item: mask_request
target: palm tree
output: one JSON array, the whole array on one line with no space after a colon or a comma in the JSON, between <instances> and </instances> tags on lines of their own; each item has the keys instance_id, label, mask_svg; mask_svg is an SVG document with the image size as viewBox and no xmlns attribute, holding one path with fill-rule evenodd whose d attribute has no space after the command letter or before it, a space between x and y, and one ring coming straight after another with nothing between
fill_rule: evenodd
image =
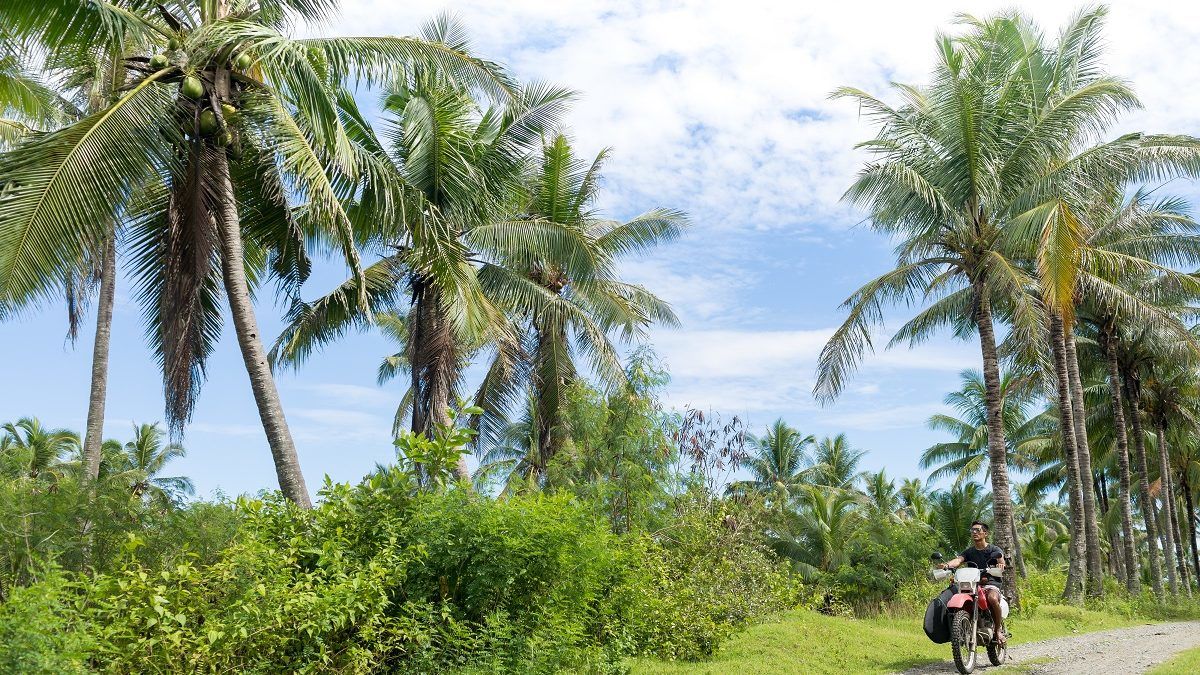
<instances>
[{"instance_id":1,"label":"palm tree","mask_svg":"<svg viewBox=\"0 0 1200 675\"><path fill-rule=\"evenodd\" d=\"M0 21L13 37L34 44L51 56L101 48L136 54L121 61L131 78L121 96L101 111L51 133L32 138L0 160L0 183L11 186L0 216L0 304L16 308L48 296L94 252L115 236L114 223L127 233L151 340L163 366L168 425L178 431L190 416L202 380L204 363L220 332L219 296L224 291L283 492L302 507L311 504L264 349L251 301L251 285L272 274L294 289L308 272L303 237L335 242L356 274L362 276L343 201L355 191L354 179L362 173L336 111L344 80L374 80L415 62L434 64L464 80L500 91L507 82L489 65L448 46L414 38L322 38L295 40L280 32L291 20L321 20L335 8L328 0L201 0L173 4L171 12L152 5L64 0L14 0L0 5ZM293 218L288 198L305 200Z\"/></svg>"},{"instance_id":2,"label":"palm tree","mask_svg":"<svg viewBox=\"0 0 1200 675\"><path fill-rule=\"evenodd\" d=\"M873 519L894 520L899 520L904 512L902 505L902 496L895 486L895 481L887 478L886 470L882 469L877 472L864 472L861 476L863 486L861 491L866 498L868 508L873 515Z\"/></svg>"},{"instance_id":3,"label":"palm tree","mask_svg":"<svg viewBox=\"0 0 1200 675\"><path fill-rule=\"evenodd\" d=\"M781 417L760 436L749 435L747 439L748 455L740 465L751 473L752 479L731 483L727 488L728 494L743 494L752 492L764 495L770 503L782 506L787 505L800 495L803 487L810 483L811 463L805 450L816 443L813 435L805 435L787 424Z\"/></svg>"},{"instance_id":4,"label":"palm tree","mask_svg":"<svg viewBox=\"0 0 1200 675\"><path fill-rule=\"evenodd\" d=\"M818 571L823 572L834 570L848 562L849 544L858 530L861 519L859 495L843 490L824 490L817 486L807 485L802 488L798 495L798 507L791 519L789 531L771 542L774 549L780 554L793 560L803 574L810 575Z\"/></svg>"},{"instance_id":5,"label":"palm tree","mask_svg":"<svg viewBox=\"0 0 1200 675\"><path fill-rule=\"evenodd\" d=\"M1109 416L1112 422L1118 474L1118 496L1126 587L1132 593L1136 593L1140 583L1132 524L1131 486L1132 482L1129 464L1129 441L1119 353L1123 324L1153 325L1162 330L1186 335L1178 311L1192 285L1187 278L1174 272L1172 268L1185 266L1200 259L1200 245L1195 222L1188 216L1185 202L1171 196L1153 200L1151 192L1140 188L1126 200L1124 190L1111 190L1106 199L1096 201L1089 218L1093 226L1087 237L1087 248L1108 255L1126 256L1151 263L1133 271L1126 266L1099 266L1093 274L1081 276L1082 303L1078 316L1094 328L1107 383Z\"/></svg>"},{"instance_id":6,"label":"palm tree","mask_svg":"<svg viewBox=\"0 0 1200 675\"><path fill-rule=\"evenodd\" d=\"M899 489L899 493L904 513L907 518L921 522L929 523L930 494L928 489L919 478L904 478Z\"/></svg>"},{"instance_id":7,"label":"palm tree","mask_svg":"<svg viewBox=\"0 0 1200 675\"><path fill-rule=\"evenodd\" d=\"M877 138L860 145L876 155L846 193L847 200L869 208L871 226L897 239L897 268L864 285L845 302L850 314L820 354L815 394L826 402L837 396L858 360L872 345L872 328L882 322L884 304L929 300L933 303L894 335L889 345L920 342L942 327L952 327L958 336L979 334L988 412L989 457L995 496L996 544L1011 547L1012 513L993 313L1000 307L1011 319L1013 332L1031 342L1041 330L1040 311L1025 290L1038 287L1048 309L1068 317L1075 290L1080 249L1077 214L1092 197L1088 189L1102 167L1110 176L1145 177L1167 173L1180 163L1194 162L1196 144L1191 138L1128 135L1107 143L1093 144L1099 132L1110 127L1117 114L1138 103L1128 86L1099 70L1103 8L1078 14L1053 45L1027 19L1011 13L986 20L969 19L966 35L941 38L933 83L929 87L895 86L904 104L896 108L860 90L842 89L835 95L852 98L880 127ZM1006 571L1008 588L1016 588L1011 565ZM1035 263L1036 275L1021 268L1027 260Z\"/></svg>"},{"instance_id":8,"label":"palm tree","mask_svg":"<svg viewBox=\"0 0 1200 675\"><path fill-rule=\"evenodd\" d=\"M52 86L34 72L30 64L29 53L0 29L0 152L10 147L32 130L48 130L64 120L71 106L59 96Z\"/></svg>"},{"instance_id":9,"label":"palm tree","mask_svg":"<svg viewBox=\"0 0 1200 675\"><path fill-rule=\"evenodd\" d=\"M953 554L966 548L970 543L970 526L972 521L984 518L993 500L992 495L980 483L968 481L934 493L932 500L932 518L934 529L940 536L944 544L949 546Z\"/></svg>"},{"instance_id":10,"label":"palm tree","mask_svg":"<svg viewBox=\"0 0 1200 675\"><path fill-rule=\"evenodd\" d=\"M498 302L522 297L530 305L546 299L545 294L495 263L503 257L541 253L567 259L584 248L571 233L544 223L516 222L502 218L520 184L522 161L562 113L573 94L568 90L541 84L530 85L500 103L485 108L464 83L430 68L412 68L384 93L381 137L348 97L338 103L371 178L350 213L358 240L382 259L329 294L311 303L297 303L270 354L274 363L297 367L316 349L338 338L349 328L369 326L375 313L390 312L403 317L403 357L392 360L392 375L407 371L411 381L401 405L414 433L431 434L438 424L447 424L450 403L457 396L466 359L491 341L516 350ZM465 41L457 25L440 20L425 29L425 38L465 50ZM391 204L404 205L402 210L388 209ZM357 303L365 295L367 308Z\"/></svg>"},{"instance_id":11,"label":"palm tree","mask_svg":"<svg viewBox=\"0 0 1200 675\"><path fill-rule=\"evenodd\" d=\"M815 485L829 487L841 490L849 490L861 475L857 467L867 452L850 446L844 434L839 434L834 437L825 437L818 442L815 448L810 482Z\"/></svg>"},{"instance_id":12,"label":"palm tree","mask_svg":"<svg viewBox=\"0 0 1200 675\"><path fill-rule=\"evenodd\" d=\"M177 504L183 497L193 495L195 491L191 479L184 476L164 476L160 475L169 462L186 456L186 450L178 443L165 442L167 434L156 424L134 425L134 438L123 446L122 462L110 479L128 481L132 495L160 505Z\"/></svg>"},{"instance_id":13,"label":"palm tree","mask_svg":"<svg viewBox=\"0 0 1200 675\"><path fill-rule=\"evenodd\" d=\"M37 418L23 417L14 423L10 422L0 426L3 436L1 447L6 458L3 466L17 477L54 482L61 476L61 460L79 447L79 438L77 434L66 429L47 429Z\"/></svg>"},{"instance_id":14,"label":"palm tree","mask_svg":"<svg viewBox=\"0 0 1200 675\"><path fill-rule=\"evenodd\" d=\"M953 476L956 483L974 479L984 472L986 484L990 467L988 456L986 386L979 370L968 369L960 372L961 388L946 395L943 403L954 408L958 415L936 414L929 418L927 425L931 429L952 434L957 440L935 444L923 452L919 463L922 469L933 469L929 476L930 482ZM1035 397L1031 378L1006 371L1001 376L1002 415L1008 452L1007 463L1026 471L1034 466L1022 446L1038 440L1045 424L1038 416L1030 417L1028 411Z\"/></svg>"},{"instance_id":15,"label":"palm tree","mask_svg":"<svg viewBox=\"0 0 1200 675\"><path fill-rule=\"evenodd\" d=\"M1171 451L1168 445L1168 432L1171 425L1182 423L1187 428L1194 428L1196 417L1195 410L1200 398L1200 379L1197 375L1194 364L1185 361L1180 363L1160 362L1143 385L1147 396L1146 409L1155 433L1159 455L1158 471L1160 486L1159 492L1165 513L1163 528L1163 545L1173 594L1178 594L1177 564L1181 576L1186 577L1186 565L1183 559L1181 543L1178 539L1178 519L1175 512L1174 472L1171 460Z\"/></svg>"},{"instance_id":16,"label":"palm tree","mask_svg":"<svg viewBox=\"0 0 1200 675\"><path fill-rule=\"evenodd\" d=\"M561 258L523 256L502 261L502 267L520 274L544 290L551 300L533 308L511 307L528 346L519 352L522 363L512 363L510 350L499 349L475 399L485 413L482 438L486 440L489 428L513 406L512 393L530 387L539 410L535 416L539 446L534 467L539 475L569 435L562 417L566 393L578 377L580 356L605 385L618 385L625 374L609 335L617 331L625 341L644 336L645 329L655 322L677 327L678 321L668 305L643 287L619 280L615 266L623 256L647 251L681 235L687 223L684 213L657 208L624 223L603 219L594 210L606 150L589 163L575 156L565 135L557 134L546 142L518 218L551 223L576 234L594 253L583 266Z\"/></svg>"}]
</instances>

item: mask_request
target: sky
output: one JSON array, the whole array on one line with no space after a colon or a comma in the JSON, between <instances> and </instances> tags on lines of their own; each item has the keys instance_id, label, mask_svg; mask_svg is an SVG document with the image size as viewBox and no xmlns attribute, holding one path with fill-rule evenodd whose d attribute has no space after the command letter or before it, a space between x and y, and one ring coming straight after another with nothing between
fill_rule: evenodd
<instances>
[{"instance_id":1,"label":"sky","mask_svg":"<svg viewBox=\"0 0 1200 675\"><path fill-rule=\"evenodd\" d=\"M924 83L933 64L935 34L954 30L955 16L1019 8L1053 34L1080 6L1071 2L668 2L343 0L341 16L317 32L341 35L407 35L439 12L450 11L466 23L477 53L506 64L519 79L550 81L575 88L580 96L566 122L577 149L587 156L611 147L599 208L622 220L659 206L686 210L693 224L686 238L624 265L624 274L670 301L683 321L681 329L652 329L651 344L673 377L663 396L668 407L692 406L742 418L757 432L779 417L817 437L844 432L851 444L868 452L861 466L898 476L924 476L917 463L921 450L944 438L924 426L965 368L979 368L978 344L939 338L912 351L895 350L868 356L838 402L821 408L811 397L816 355L844 316L838 306L856 287L890 268L892 243L866 228L863 215L839 199L865 158L852 147L874 133L852 103L828 99L831 91L846 84L885 96L890 82ZM388 431L404 384L375 385L376 367L398 346L367 332L334 344L296 372L279 373L278 384L309 487L315 492L324 477L351 482L394 455ZM1113 130L1200 134L1195 111L1200 109L1200 5L1145 0L1110 4L1108 70L1132 83L1144 106ZM277 483L231 325L208 364L208 378L184 440L189 455L171 466L194 480L200 495L252 493ZM65 340L65 308L52 306L0 327L0 352L6 355L0 398L0 421L35 415L51 427L84 428L93 332L85 329L74 346ZM130 282L122 276L117 290L106 436L127 440L133 423L162 420L161 383ZM332 259L320 262L303 295L316 298L344 278L345 268ZM278 335L282 309L263 293L258 315L264 337ZM1169 189L1197 201L1196 186L1177 182ZM900 307L889 315L895 328L913 310Z\"/></svg>"}]
</instances>

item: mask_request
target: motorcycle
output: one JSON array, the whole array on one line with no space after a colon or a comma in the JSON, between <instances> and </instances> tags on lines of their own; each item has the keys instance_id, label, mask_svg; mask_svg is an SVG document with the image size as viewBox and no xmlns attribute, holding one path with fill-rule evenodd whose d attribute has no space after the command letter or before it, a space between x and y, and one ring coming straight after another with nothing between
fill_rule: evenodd
<instances>
[{"instance_id":1,"label":"motorcycle","mask_svg":"<svg viewBox=\"0 0 1200 675\"><path fill-rule=\"evenodd\" d=\"M954 594L947 604L947 620L949 621L953 659L959 672L965 675L971 674L976 666L977 646L985 644L989 662L995 666L1001 665L1006 656L1006 649L994 641L994 628L991 612L981 579L981 570L969 562L953 571L936 569L931 570L931 577L936 581L942 581L953 575ZM1008 619L1008 604L1001 594L1001 617ZM1001 577L1002 567L987 567L987 573L994 577Z\"/></svg>"}]
</instances>

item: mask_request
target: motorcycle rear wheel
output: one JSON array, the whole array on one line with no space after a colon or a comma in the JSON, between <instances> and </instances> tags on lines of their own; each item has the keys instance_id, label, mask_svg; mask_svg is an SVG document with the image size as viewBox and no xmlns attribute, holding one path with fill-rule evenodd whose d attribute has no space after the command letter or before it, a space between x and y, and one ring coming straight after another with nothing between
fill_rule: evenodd
<instances>
[{"instance_id":1,"label":"motorcycle rear wheel","mask_svg":"<svg viewBox=\"0 0 1200 675\"><path fill-rule=\"evenodd\" d=\"M964 675L968 675L973 672L976 662L975 637L970 614L965 611L959 611L954 614L951 625L952 651L956 668Z\"/></svg>"},{"instance_id":2,"label":"motorcycle rear wheel","mask_svg":"<svg viewBox=\"0 0 1200 675\"><path fill-rule=\"evenodd\" d=\"M994 642L988 644L987 649L988 658L991 665L996 666L1002 665L1006 650Z\"/></svg>"}]
</instances>

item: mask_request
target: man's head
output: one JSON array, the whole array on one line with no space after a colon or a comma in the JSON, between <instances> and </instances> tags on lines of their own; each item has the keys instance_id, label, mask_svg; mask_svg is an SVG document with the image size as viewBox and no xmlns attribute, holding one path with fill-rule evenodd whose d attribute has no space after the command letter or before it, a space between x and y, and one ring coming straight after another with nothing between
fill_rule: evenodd
<instances>
[{"instance_id":1,"label":"man's head","mask_svg":"<svg viewBox=\"0 0 1200 675\"><path fill-rule=\"evenodd\" d=\"M977 520L972 523L970 528L971 538L974 543L979 543L986 542L987 540L989 529L988 525L981 521Z\"/></svg>"}]
</instances>

